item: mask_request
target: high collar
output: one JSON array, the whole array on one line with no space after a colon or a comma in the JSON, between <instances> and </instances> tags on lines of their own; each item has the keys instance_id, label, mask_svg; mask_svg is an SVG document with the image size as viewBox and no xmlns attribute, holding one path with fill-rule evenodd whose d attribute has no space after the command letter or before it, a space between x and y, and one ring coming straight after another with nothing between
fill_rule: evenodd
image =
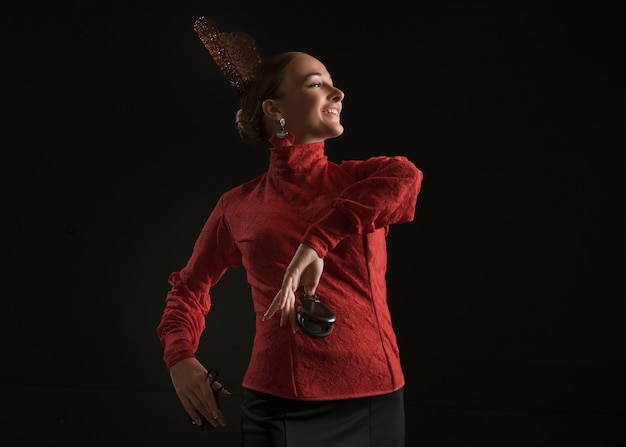
<instances>
[{"instance_id":1,"label":"high collar","mask_svg":"<svg viewBox=\"0 0 626 447\"><path fill-rule=\"evenodd\" d=\"M270 162L268 172L271 175L284 175L292 173L306 173L326 165L327 163L327 157L324 153L324 141L307 144L298 144L290 145L291 141L284 141L274 139L270 140L272 145L269 150L270 158Z\"/></svg>"}]
</instances>

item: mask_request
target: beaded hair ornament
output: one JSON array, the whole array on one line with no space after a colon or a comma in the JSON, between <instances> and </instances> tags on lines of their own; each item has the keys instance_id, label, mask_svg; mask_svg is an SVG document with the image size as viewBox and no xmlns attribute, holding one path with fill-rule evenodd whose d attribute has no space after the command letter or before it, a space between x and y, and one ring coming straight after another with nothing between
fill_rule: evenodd
<instances>
[{"instance_id":1,"label":"beaded hair ornament","mask_svg":"<svg viewBox=\"0 0 626 447\"><path fill-rule=\"evenodd\" d=\"M194 29L222 73L230 84L240 95L250 83L254 80L257 68L263 59L257 51L255 40L249 35L239 32L226 33L219 30L213 19L203 16L196 20Z\"/></svg>"}]
</instances>

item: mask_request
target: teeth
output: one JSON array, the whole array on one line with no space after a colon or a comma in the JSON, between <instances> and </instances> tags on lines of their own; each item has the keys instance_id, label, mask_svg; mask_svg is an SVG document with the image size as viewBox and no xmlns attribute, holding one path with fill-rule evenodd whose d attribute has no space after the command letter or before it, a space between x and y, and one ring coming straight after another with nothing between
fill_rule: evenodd
<instances>
[{"instance_id":1,"label":"teeth","mask_svg":"<svg viewBox=\"0 0 626 447\"><path fill-rule=\"evenodd\" d=\"M324 111L324 113L328 113L338 115L338 111L335 109L332 109Z\"/></svg>"}]
</instances>

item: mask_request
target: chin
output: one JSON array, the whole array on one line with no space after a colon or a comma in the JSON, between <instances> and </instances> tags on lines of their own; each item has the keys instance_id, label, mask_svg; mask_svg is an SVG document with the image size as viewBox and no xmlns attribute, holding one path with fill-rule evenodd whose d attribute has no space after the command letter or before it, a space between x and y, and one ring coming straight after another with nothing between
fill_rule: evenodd
<instances>
[{"instance_id":1,"label":"chin","mask_svg":"<svg viewBox=\"0 0 626 447\"><path fill-rule=\"evenodd\" d=\"M343 126L339 125L332 128L328 128L324 129L324 131L309 135L309 139L302 139L309 141L321 141L331 139L338 137L343 134L344 130Z\"/></svg>"},{"instance_id":2,"label":"chin","mask_svg":"<svg viewBox=\"0 0 626 447\"><path fill-rule=\"evenodd\" d=\"M332 136L329 136L329 138L334 138L342 135L344 131L344 127L340 125L334 129L332 133Z\"/></svg>"}]
</instances>

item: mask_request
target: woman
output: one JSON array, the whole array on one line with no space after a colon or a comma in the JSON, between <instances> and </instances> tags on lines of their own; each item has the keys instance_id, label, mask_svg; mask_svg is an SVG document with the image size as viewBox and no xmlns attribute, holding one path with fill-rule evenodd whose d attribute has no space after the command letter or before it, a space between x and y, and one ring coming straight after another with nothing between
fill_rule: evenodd
<instances>
[{"instance_id":1,"label":"woman","mask_svg":"<svg viewBox=\"0 0 626 447\"><path fill-rule=\"evenodd\" d=\"M324 153L324 142L344 133L340 118L344 93L335 86L323 62L303 52L285 52L233 75L232 66L214 56L220 52L211 53L227 78L241 95L241 107L237 113L237 127L243 139L269 147L269 168L264 174L223 194L211 213L198 238L186 266L169 276L170 289L158 331L172 382L182 404L196 424L225 425L216 397L229 394L195 356L211 301L209 292L229 267L244 266L256 315L256 332L249 365L243 379L242 422L242 445L247 447L270 446L372 446L399 447L404 445L404 378L386 295L386 237L390 225L412 221L423 173L404 156L383 156L332 163Z\"/></svg>"}]
</instances>

